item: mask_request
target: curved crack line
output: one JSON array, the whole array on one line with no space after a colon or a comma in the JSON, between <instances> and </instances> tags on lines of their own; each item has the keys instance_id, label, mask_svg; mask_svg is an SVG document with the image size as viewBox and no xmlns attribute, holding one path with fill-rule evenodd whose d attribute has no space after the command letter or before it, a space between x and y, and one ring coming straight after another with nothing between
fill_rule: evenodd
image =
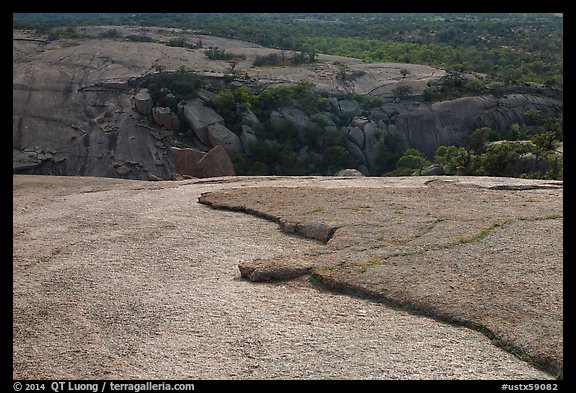
<instances>
[{"instance_id":1,"label":"curved crack line","mask_svg":"<svg viewBox=\"0 0 576 393\"><path fill-rule=\"evenodd\" d=\"M313 222L292 222L277 216L243 206L239 205L226 205L211 201L206 198L212 193L208 192L202 194L198 199L199 203L206 205L214 209L242 212L279 224L281 230L286 233L299 235L305 238L319 241L326 245L331 239L336 231L341 226L330 226L325 224Z\"/></svg>"}]
</instances>

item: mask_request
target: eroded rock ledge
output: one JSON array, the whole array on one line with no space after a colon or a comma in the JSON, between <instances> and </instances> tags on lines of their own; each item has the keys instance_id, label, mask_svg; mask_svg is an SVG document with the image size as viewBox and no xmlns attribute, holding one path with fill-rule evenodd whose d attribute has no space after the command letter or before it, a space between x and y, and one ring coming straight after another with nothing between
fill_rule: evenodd
<instances>
[{"instance_id":1,"label":"eroded rock ledge","mask_svg":"<svg viewBox=\"0 0 576 393\"><path fill-rule=\"evenodd\" d=\"M555 376L562 376L563 362L563 225L562 182L517 179L453 177L444 179L433 178L409 185L402 181L371 182L369 187L326 188L321 185L292 188L274 187L238 188L203 194L198 201L216 208L240 211L278 222L283 230L323 241L315 249L306 252L241 262L239 268L243 277L251 281L283 280L305 275L328 288L370 298L448 322L466 326L483 332L496 344Z\"/></svg>"}]
</instances>

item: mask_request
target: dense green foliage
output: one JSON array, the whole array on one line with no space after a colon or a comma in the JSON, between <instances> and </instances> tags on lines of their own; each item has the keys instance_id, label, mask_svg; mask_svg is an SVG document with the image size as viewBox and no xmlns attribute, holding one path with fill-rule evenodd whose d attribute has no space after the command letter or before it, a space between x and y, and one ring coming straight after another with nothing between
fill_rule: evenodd
<instances>
[{"instance_id":1,"label":"dense green foliage","mask_svg":"<svg viewBox=\"0 0 576 393\"><path fill-rule=\"evenodd\" d=\"M516 13L496 14L492 13L474 14L414 14L338 13L298 14L288 13L268 14L233 13L189 14L89 14L16 14L12 15L15 28L41 28L85 24L135 25L190 28L209 34L242 39L266 46L289 50L342 55L361 58L365 61L383 61L434 65L457 70L475 71L487 74L492 78L510 83L531 81L556 86L563 86L563 17L556 14Z\"/></svg>"},{"instance_id":2,"label":"dense green foliage","mask_svg":"<svg viewBox=\"0 0 576 393\"><path fill-rule=\"evenodd\" d=\"M557 117L549 115L537 110L530 110L524 115L527 124L523 127L515 123L510 130L499 132L486 127L475 130L468 139L466 146L440 146L434 157L434 161L443 166L447 174L455 175L457 166L463 167L467 175L490 176L501 176L558 179L563 179L563 155L555 151L558 139L562 134L562 113ZM508 135L504 140L500 135Z\"/></svg>"},{"instance_id":3,"label":"dense green foliage","mask_svg":"<svg viewBox=\"0 0 576 393\"><path fill-rule=\"evenodd\" d=\"M197 74L187 71L182 65L179 70L175 72L160 72L148 75L140 82L140 86L148 88L149 93L157 106L165 107L169 107L173 112L177 112L177 106L180 101L195 98L198 92L203 86L203 80Z\"/></svg>"},{"instance_id":4,"label":"dense green foliage","mask_svg":"<svg viewBox=\"0 0 576 393\"><path fill-rule=\"evenodd\" d=\"M482 94L480 93L484 90L487 80L481 81L477 79L467 79L461 71L449 70L448 74L435 83L429 82L428 86L423 93L425 101L438 101L449 100L468 95Z\"/></svg>"},{"instance_id":5,"label":"dense green foliage","mask_svg":"<svg viewBox=\"0 0 576 393\"><path fill-rule=\"evenodd\" d=\"M251 145L245 154L233 156L233 161L237 174L246 175L283 175L332 174L341 169L350 166L350 158L344 146L346 134L336 126L328 127L331 121L320 113L331 109L327 98L320 95L310 82L302 81L297 84L268 88L258 93L252 93L247 87L241 87L222 90L207 102L223 117L228 128L238 134L242 132L243 116L247 110L252 111L263 123L253 130L259 139ZM305 133L296 124L287 120L271 119L273 112L286 107L296 108L311 117Z\"/></svg>"},{"instance_id":6,"label":"dense green foliage","mask_svg":"<svg viewBox=\"0 0 576 393\"><path fill-rule=\"evenodd\" d=\"M252 65L256 67L263 66L288 65L296 65L303 64L312 63L316 61L315 56L317 55L313 52L309 52L301 51L299 53L295 52L288 54L282 52L279 54L275 53L271 53L267 55L256 56L256 57Z\"/></svg>"}]
</instances>

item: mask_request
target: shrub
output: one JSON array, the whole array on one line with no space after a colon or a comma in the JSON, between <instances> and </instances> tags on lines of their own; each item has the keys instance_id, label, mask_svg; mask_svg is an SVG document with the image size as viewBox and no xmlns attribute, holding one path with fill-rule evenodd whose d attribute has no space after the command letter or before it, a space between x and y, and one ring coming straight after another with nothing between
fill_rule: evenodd
<instances>
[{"instance_id":1,"label":"shrub","mask_svg":"<svg viewBox=\"0 0 576 393\"><path fill-rule=\"evenodd\" d=\"M139 35L129 35L125 37L127 40L135 42L151 42L154 40L150 36L142 34L137 34Z\"/></svg>"},{"instance_id":2,"label":"shrub","mask_svg":"<svg viewBox=\"0 0 576 393\"><path fill-rule=\"evenodd\" d=\"M555 145L555 132L551 131L548 132L540 133L532 136L531 140L535 145L544 150L550 150L554 149Z\"/></svg>"},{"instance_id":3,"label":"shrub","mask_svg":"<svg viewBox=\"0 0 576 393\"><path fill-rule=\"evenodd\" d=\"M395 88L392 90L392 94L400 100L405 99L411 95L412 93L412 89L411 87L407 85L402 85L404 86L399 86Z\"/></svg>"},{"instance_id":4,"label":"shrub","mask_svg":"<svg viewBox=\"0 0 576 393\"><path fill-rule=\"evenodd\" d=\"M476 175L500 176L507 176L512 177L520 175L517 171L520 165L521 157L527 153L536 153L537 149L534 145L525 143L506 141L493 144L487 147L484 154L474 157L472 163L474 171Z\"/></svg>"},{"instance_id":5,"label":"shrub","mask_svg":"<svg viewBox=\"0 0 576 393\"><path fill-rule=\"evenodd\" d=\"M501 139L500 134L490 128L486 127L482 127L477 129L470 135L465 138L467 143L468 149L472 152L479 154L483 153L487 142L491 141L495 141Z\"/></svg>"},{"instance_id":6,"label":"shrub","mask_svg":"<svg viewBox=\"0 0 576 393\"><path fill-rule=\"evenodd\" d=\"M110 29L105 32L99 34L100 37L105 38L110 38L110 39L114 38L118 38L122 37L122 36L118 30L114 29Z\"/></svg>"},{"instance_id":7,"label":"shrub","mask_svg":"<svg viewBox=\"0 0 576 393\"><path fill-rule=\"evenodd\" d=\"M453 175L456 174L456 169L458 166L467 167L470 161L470 158L468 153L464 147L450 146L440 146L437 150L434 156L434 161L439 164L442 165L446 173Z\"/></svg>"},{"instance_id":8,"label":"shrub","mask_svg":"<svg viewBox=\"0 0 576 393\"><path fill-rule=\"evenodd\" d=\"M273 53L266 55L256 56L256 57L253 63L253 66L258 67L258 66L277 65L281 63L281 59L279 55L275 53Z\"/></svg>"}]
</instances>

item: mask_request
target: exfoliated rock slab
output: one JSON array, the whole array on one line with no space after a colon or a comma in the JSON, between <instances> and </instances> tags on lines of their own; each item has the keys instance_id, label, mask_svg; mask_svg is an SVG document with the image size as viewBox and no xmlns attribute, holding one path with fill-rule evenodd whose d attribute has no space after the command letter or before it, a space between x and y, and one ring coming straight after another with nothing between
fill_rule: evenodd
<instances>
[{"instance_id":1,"label":"exfoliated rock slab","mask_svg":"<svg viewBox=\"0 0 576 393\"><path fill-rule=\"evenodd\" d=\"M183 148L171 147L170 149L172 161L178 174L191 176L198 177L199 172L197 168L197 164L206 154L206 153L196 149L188 148Z\"/></svg>"},{"instance_id":2,"label":"exfoliated rock slab","mask_svg":"<svg viewBox=\"0 0 576 393\"><path fill-rule=\"evenodd\" d=\"M180 126L180 122L178 116L174 113L173 113L171 109L167 107L154 107L152 110L152 117L156 124L166 129L171 130L177 130Z\"/></svg>"},{"instance_id":3,"label":"exfoliated rock slab","mask_svg":"<svg viewBox=\"0 0 576 393\"><path fill-rule=\"evenodd\" d=\"M210 145L210 140L209 142L207 127L213 124L223 123L224 119L218 113L208 106L205 106L203 100L196 98L184 102L180 109L184 118L195 134L203 144Z\"/></svg>"},{"instance_id":4,"label":"exfoliated rock slab","mask_svg":"<svg viewBox=\"0 0 576 393\"><path fill-rule=\"evenodd\" d=\"M208 139L212 147L221 146L230 154L234 153L238 154L243 152L242 145L240 138L233 132L221 124L208 125L207 130Z\"/></svg>"},{"instance_id":5,"label":"exfoliated rock slab","mask_svg":"<svg viewBox=\"0 0 576 393\"><path fill-rule=\"evenodd\" d=\"M563 224L563 182L521 179L467 177L431 177L421 185L386 183L380 188L353 187L333 189L309 187L289 188L242 188L204 194L198 201L216 207L243 211L278 222L284 230L286 223L305 223L304 227L322 226L335 229L325 244L319 244L315 253L282 255L276 258L241 263L242 276L250 281L275 280L309 274L325 287L374 299L481 331L503 348L556 376L562 375L563 365ZM299 235L309 237L306 232L300 231Z\"/></svg>"},{"instance_id":6,"label":"exfoliated rock slab","mask_svg":"<svg viewBox=\"0 0 576 393\"><path fill-rule=\"evenodd\" d=\"M208 177L235 176L235 172L230 157L226 151L222 146L216 146L207 153L198 161L197 165L199 177L203 178Z\"/></svg>"}]
</instances>

